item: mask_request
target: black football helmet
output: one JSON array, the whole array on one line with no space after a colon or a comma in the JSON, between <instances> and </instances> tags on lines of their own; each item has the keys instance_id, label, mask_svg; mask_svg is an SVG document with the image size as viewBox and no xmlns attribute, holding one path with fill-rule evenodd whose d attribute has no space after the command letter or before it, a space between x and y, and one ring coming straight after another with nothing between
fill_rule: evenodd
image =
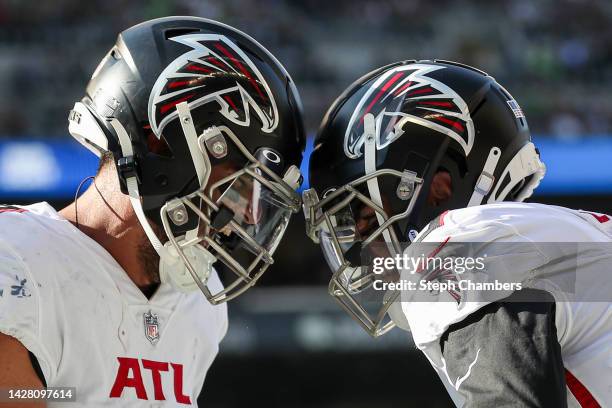
<instances>
[{"instance_id":1,"label":"black football helmet","mask_svg":"<svg viewBox=\"0 0 612 408\"><path fill-rule=\"evenodd\" d=\"M372 287L375 276L363 265L362 256L367 249L371 255L393 257L399 254L433 218L447 210L507 200L521 201L530 196L546 171L531 140L525 116L514 98L489 75L471 67L452 62L436 61L403 61L380 68L357 80L334 102L323 119L310 160L310 189L302 193L308 235L320 245L333 274L329 287L330 294L373 336L381 335L394 326L386 317L388 309L398 293L386 293L373 302ZM438 202L427 202L433 177L441 172L450 177L452 193L449 199Z\"/></svg>"},{"instance_id":2,"label":"black football helmet","mask_svg":"<svg viewBox=\"0 0 612 408\"><path fill-rule=\"evenodd\" d=\"M283 66L261 45L245 34L229 26L214 21L192 17L167 17L144 22L120 33L116 42L94 72L83 99L76 103L69 117L71 134L96 154L111 152L116 162L123 193L128 194L136 214L152 244L160 256L160 278L182 290L200 289L213 304L229 300L251 287L273 261L272 257L284 233L292 213L300 209L300 197L295 191L301 180L298 167L305 141L300 98L293 82ZM208 284L213 265L222 275L234 277L222 289L215 278L214 288ZM155 233L155 226L163 227L167 239Z\"/></svg>"}]
</instances>

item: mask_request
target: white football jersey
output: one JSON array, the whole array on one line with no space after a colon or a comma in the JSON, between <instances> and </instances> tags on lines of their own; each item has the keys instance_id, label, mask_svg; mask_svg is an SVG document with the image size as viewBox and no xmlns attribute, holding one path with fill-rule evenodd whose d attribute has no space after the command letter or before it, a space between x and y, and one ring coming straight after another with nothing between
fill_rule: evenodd
<instances>
[{"instance_id":1,"label":"white football jersey","mask_svg":"<svg viewBox=\"0 0 612 408\"><path fill-rule=\"evenodd\" d=\"M148 300L107 251L62 217L46 202L24 207L0 207L0 331L17 339L35 355L40 365L48 387L76 387L76 403L49 402L48 406L127 407L165 407L196 406L206 373L218 352L218 347L228 327L226 304L212 306L199 291L187 294L178 292L166 283ZM211 274L216 291L221 289L221 284L216 274Z\"/></svg>"},{"instance_id":2,"label":"white football jersey","mask_svg":"<svg viewBox=\"0 0 612 408\"><path fill-rule=\"evenodd\" d=\"M495 255L498 263L512 267L498 268L492 272L495 276L475 274L466 279L492 282L493 278L506 282L520 282L522 286L547 290L556 298L556 328L566 370L582 384L590 394L586 398L593 398L603 406L612 406L612 282L612 218L604 214L573 210L555 206L526 203L499 203L449 211L434 225L429 225L416 239L433 243L451 242L503 243L497 247L489 245L482 248L504 251ZM461 397L454 391L461 383L448 377L440 347L440 337L451 324L461 321L482 306L510 295L513 290L494 292L498 298L477 299L468 297L453 301L448 292L440 292L435 302L410 302L411 292L402 291L402 302L392 306L390 313L397 325L410 331L418 348L423 351L442 379L457 405L461 407ZM574 395L585 391L568 389L568 406L581 407ZM571 290L559 287L571 275ZM517 254L511 250L513 244L522 249ZM479 253L471 253L471 257L477 257Z\"/></svg>"}]
</instances>

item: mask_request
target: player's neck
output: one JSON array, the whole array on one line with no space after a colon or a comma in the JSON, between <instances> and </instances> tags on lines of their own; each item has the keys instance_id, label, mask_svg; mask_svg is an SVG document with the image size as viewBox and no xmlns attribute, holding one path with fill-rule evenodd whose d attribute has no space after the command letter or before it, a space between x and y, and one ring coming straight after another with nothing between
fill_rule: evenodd
<instances>
[{"instance_id":1,"label":"player's neck","mask_svg":"<svg viewBox=\"0 0 612 408\"><path fill-rule=\"evenodd\" d=\"M148 298L152 293L151 288L157 283L154 277L147 274L139 256L140 244L143 240L144 232L137 219L129 201L128 197L119 192L99 190L93 184L79 199L60 211L61 215L76 226L84 233L103 247L117 262L131 279L144 293Z\"/></svg>"}]
</instances>

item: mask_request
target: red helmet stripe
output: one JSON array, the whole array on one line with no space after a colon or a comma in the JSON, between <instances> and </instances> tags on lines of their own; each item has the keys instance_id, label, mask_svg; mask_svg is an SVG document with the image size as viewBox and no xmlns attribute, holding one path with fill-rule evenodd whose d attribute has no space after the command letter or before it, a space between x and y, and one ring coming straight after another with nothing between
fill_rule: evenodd
<instances>
[{"instance_id":1,"label":"red helmet stripe","mask_svg":"<svg viewBox=\"0 0 612 408\"><path fill-rule=\"evenodd\" d=\"M216 58L212 56L206 58L206 61L210 62L217 66L225 71L226 69L227 71L227 66L225 65L220 61Z\"/></svg>"},{"instance_id":2,"label":"red helmet stripe","mask_svg":"<svg viewBox=\"0 0 612 408\"><path fill-rule=\"evenodd\" d=\"M257 83L251 75L240 62L237 58L235 58L224 46L219 43L215 44L215 46L218 49L233 62L236 67L245 75L254 87L262 99L266 100L266 98L260 89Z\"/></svg>"},{"instance_id":3,"label":"red helmet stripe","mask_svg":"<svg viewBox=\"0 0 612 408\"><path fill-rule=\"evenodd\" d=\"M439 116L432 118L434 119L444 123L451 126L456 130L460 132L464 132L464 128L462 124L456 121L447 118L443 116Z\"/></svg>"},{"instance_id":4,"label":"red helmet stripe","mask_svg":"<svg viewBox=\"0 0 612 408\"><path fill-rule=\"evenodd\" d=\"M189 85L190 81L173 81L168 84L168 88L175 88L187 85Z\"/></svg>"},{"instance_id":5,"label":"red helmet stripe","mask_svg":"<svg viewBox=\"0 0 612 408\"><path fill-rule=\"evenodd\" d=\"M211 73L213 71L209 69L193 63L187 66L187 69L193 71L199 71L207 73Z\"/></svg>"},{"instance_id":6,"label":"red helmet stripe","mask_svg":"<svg viewBox=\"0 0 612 408\"><path fill-rule=\"evenodd\" d=\"M374 105L387 90L387 89L401 77L403 76L403 72L399 72L394 75L389 81L382 86L380 90L374 98L370 103L364 112L364 113L361 118L361 122L363 122L365 116L371 109Z\"/></svg>"},{"instance_id":7,"label":"red helmet stripe","mask_svg":"<svg viewBox=\"0 0 612 408\"><path fill-rule=\"evenodd\" d=\"M403 91L413 84L415 82L411 81L409 81L403 85L396 91L395 91L394 95L397 96Z\"/></svg>"},{"instance_id":8,"label":"red helmet stripe","mask_svg":"<svg viewBox=\"0 0 612 408\"><path fill-rule=\"evenodd\" d=\"M428 86L422 88L416 89L410 92L410 96L418 95L433 92L434 90L434 89Z\"/></svg>"},{"instance_id":9,"label":"red helmet stripe","mask_svg":"<svg viewBox=\"0 0 612 408\"><path fill-rule=\"evenodd\" d=\"M223 97L234 110L237 111L237 107L231 98L227 95L226 95Z\"/></svg>"},{"instance_id":10,"label":"red helmet stripe","mask_svg":"<svg viewBox=\"0 0 612 408\"><path fill-rule=\"evenodd\" d=\"M451 102L437 101L419 101L419 104L424 105L433 106L444 107L453 108L454 106Z\"/></svg>"}]
</instances>

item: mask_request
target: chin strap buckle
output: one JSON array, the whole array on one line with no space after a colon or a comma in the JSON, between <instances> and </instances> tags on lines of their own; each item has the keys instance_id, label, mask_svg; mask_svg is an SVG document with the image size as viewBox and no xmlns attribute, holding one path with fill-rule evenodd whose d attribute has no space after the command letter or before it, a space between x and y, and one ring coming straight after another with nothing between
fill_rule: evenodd
<instances>
[{"instance_id":1,"label":"chin strap buckle","mask_svg":"<svg viewBox=\"0 0 612 408\"><path fill-rule=\"evenodd\" d=\"M134 156L130 155L118 159L117 164L118 173L124 183L127 183L127 180L134 177L139 184L141 182L138 170L137 162Z\"/></svg>"},{"instance_id":2,"label":"chin strap buckle","mask_svg":"<svg viewBox=\"0 0 612 408\"><path fill-rule=\"evenodd\" d=\"M494 173L501 155L501 150L497 147L493 147L490 151L482 171L477 181L470 199L467 205L469 207L482 204L484 198L493 188L495 181Z\"/></svg>"},{"instance_id":3,"label":"chin strap buckle","mask_svg":"<svg viewBox=\"0 0 612 408\"><path fill-rule=\"evenodd\" d=\"M406 200L410 199L413 195L415 190L415 184L418 179L417 173L413 171L409 170L404 170L402 177L399 183L396 191L397 197L401 200Z\"/></svg>"},{"instance_id":4,"label":"chin strap buckle","mask_svg":"<svg viewBox=\"0 0 612 408\"><path fill-rule=\"evenodd\" d=\"M483 171L478 179L475 187L475 191L484 197L490 192L493 186L495 179L493 175L487 172Z\"/></svg>"}]
</instances>

